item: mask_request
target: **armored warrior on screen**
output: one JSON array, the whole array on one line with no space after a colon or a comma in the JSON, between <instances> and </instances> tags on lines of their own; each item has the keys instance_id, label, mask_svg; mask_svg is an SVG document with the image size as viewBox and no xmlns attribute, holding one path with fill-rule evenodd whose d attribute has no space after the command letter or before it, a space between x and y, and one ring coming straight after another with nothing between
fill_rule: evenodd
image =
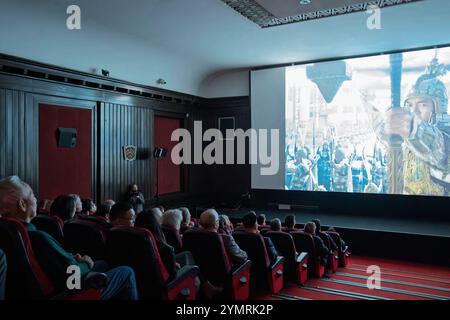
<instances>
[{"instance_id":1,"label":"armored warrior on screen","mask_svg":"<svg viewBox=\"0 0 450 320\"><path fill-rule=\"evenodd\" d=\"M448 100L447 91L443 82L437 78L446 73L446 68L435 57L427 68L425 73L419 77L405 101L404 107L391 110L387 112L385 125L379 127L385 132L378 132L379 138L388 135L398 135L403 138L404 170L404 193L418 195L434 195L439 196L450 195L450 117L448 113Z\"/></svg>"}]
</instances>

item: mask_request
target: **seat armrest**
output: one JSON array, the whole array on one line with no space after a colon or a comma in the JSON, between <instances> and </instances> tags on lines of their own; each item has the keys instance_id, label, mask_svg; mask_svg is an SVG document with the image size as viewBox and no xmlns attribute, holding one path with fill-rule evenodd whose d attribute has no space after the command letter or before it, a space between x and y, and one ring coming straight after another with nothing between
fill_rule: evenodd
<instances>
[{"instance_id":1,"label":"seat armrest","mask_svg":"<svg viewBox=\"0 0 450 320\"><path fill-rule=\"evenodd\" d=\"M167 284L167 289L171 289L175 287L187 278L190 277L196 277L199 273L200 272L198 267L193 265L185 265L187 266L183 266L179 271L178 269L177 276L171 282Z\"/></svg>"},{"instance_id":2,"label":"seat armrest","mask_svg":"<svg viewBox=\"0 0 450 320\"><path fill-rule=\"evenodd\" d=\"M308 253L306 252L302 252L298 255L297 259L297 263L301 264L308 256Z\"/></svg>"},{"instance_id":3,"label":"seat armrest","mask_svg":"<svg viewBox=\"0 0 450 320\"><path fill-rule=\"evenodd\" d=\"M283 264L285 259L283 256L278 256L275 260L270 266L271 271L272 270L274 269L281 264Z\"/></svg>"},{"instance_id":4,"label":"seat armrest","mask_svg":"<svg viewBox=\"0 0 450 320\"><path fill-rule=\"evenodd\" d=\"M252 263L250 260L246 260L245 262L238 266L233 270L232 271L232 275L233 277L238 274L242 272L243 270L248 269L251 267Z\"/></svg>"}]
</instances>

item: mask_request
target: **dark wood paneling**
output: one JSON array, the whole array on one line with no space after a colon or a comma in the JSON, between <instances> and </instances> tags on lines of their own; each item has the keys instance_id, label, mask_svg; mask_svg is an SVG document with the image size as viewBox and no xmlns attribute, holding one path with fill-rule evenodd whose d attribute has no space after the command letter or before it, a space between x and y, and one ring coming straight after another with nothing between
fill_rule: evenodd
<instances>
[{"instance_id":1,"label":"dark wood paneling","mask_svg":"<svg viewBox=\"0 0 450 320\"><path fill-rule=\"evenodd\" d=\"M38 168L37 149L38 145L37 140L38 130L37 115L37 111L33 103L32 96L22 91L6 89L0 89L0 176L18 175L34 189L37 190L38 182Z\"/></svg>"},{"instance_id":2,"label":"dark wood paneling","mask_svg":"<svg viewBox=\"0 0 450 320\"><path fill-rule=\"evenodd\" d=\"M150 199L153 193L151 182L152 162L151 158L152 136L151 120L154 112L150 109L110 103L102 103L100 107L100 181L101 188L100 195L101 200L110 199L120 199L123 195L128 185L132 183L137 183L140 187L146 199ZM137 160L129 162L123 159L122 147L129 144L134 145L138 147Z\"/></svg>"}]
</instances>

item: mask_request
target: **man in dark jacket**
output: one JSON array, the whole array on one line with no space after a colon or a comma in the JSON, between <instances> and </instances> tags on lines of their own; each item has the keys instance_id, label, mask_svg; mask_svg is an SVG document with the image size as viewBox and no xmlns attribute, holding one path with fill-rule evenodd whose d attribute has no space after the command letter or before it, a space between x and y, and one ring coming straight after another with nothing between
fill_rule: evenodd
<instances>
[{"instance_id":1,"label":"man in dark jacket","mask_svg":"<svg viewBox=\"0 0 450 320\"><path fill-rule=\"evenodd\" d=\"M257 217L255 213L254 212L250 212L243 217L243 224L245 232L253 233L255 234L259 234L258 228ZM271 262L275 261L279 254L278 253L273 243L270 238L266 237L263 237L268 255Z\"/></svg>"}]
</instances>

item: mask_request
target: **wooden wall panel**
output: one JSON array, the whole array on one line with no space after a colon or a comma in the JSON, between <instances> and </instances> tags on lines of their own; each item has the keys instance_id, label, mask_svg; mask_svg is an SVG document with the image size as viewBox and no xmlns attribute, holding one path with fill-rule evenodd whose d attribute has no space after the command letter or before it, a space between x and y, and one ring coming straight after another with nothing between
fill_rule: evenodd
<instances>
[{"instance_id":1,"label":"wooden wall panel","mask_svg":"<svg viewBox=\"0 0 450 320\"><path fill-rule=\"evenodd\" d=\"M22 91L6 89L0 89L0 176L3 177L11 175L17 175L29 184L35 190L37 190L38 184L38 145L37 141L38 131L38 122L37 109L34 105L32 96Z\"/></svg>"},{"instance_id":2,"label":"wooden wall panel","mask_svg":"<svg viewBox=\"0 0 450 320\"><path fill-rule=\"evenodd\" d=\"M100 199L119 199L123 196L127 186L132 183L137 183L146 199L150 199L152 195L151 176L152 162L150 149L152 151L152 130L151 126L153 113L152 109L109 103L102 103L100 107L100 142L99 146L100 158ZM137 159L134 161L127 161L123 159L122 147L130 144L138 147Z\"/></svg>"}]
</instances>

